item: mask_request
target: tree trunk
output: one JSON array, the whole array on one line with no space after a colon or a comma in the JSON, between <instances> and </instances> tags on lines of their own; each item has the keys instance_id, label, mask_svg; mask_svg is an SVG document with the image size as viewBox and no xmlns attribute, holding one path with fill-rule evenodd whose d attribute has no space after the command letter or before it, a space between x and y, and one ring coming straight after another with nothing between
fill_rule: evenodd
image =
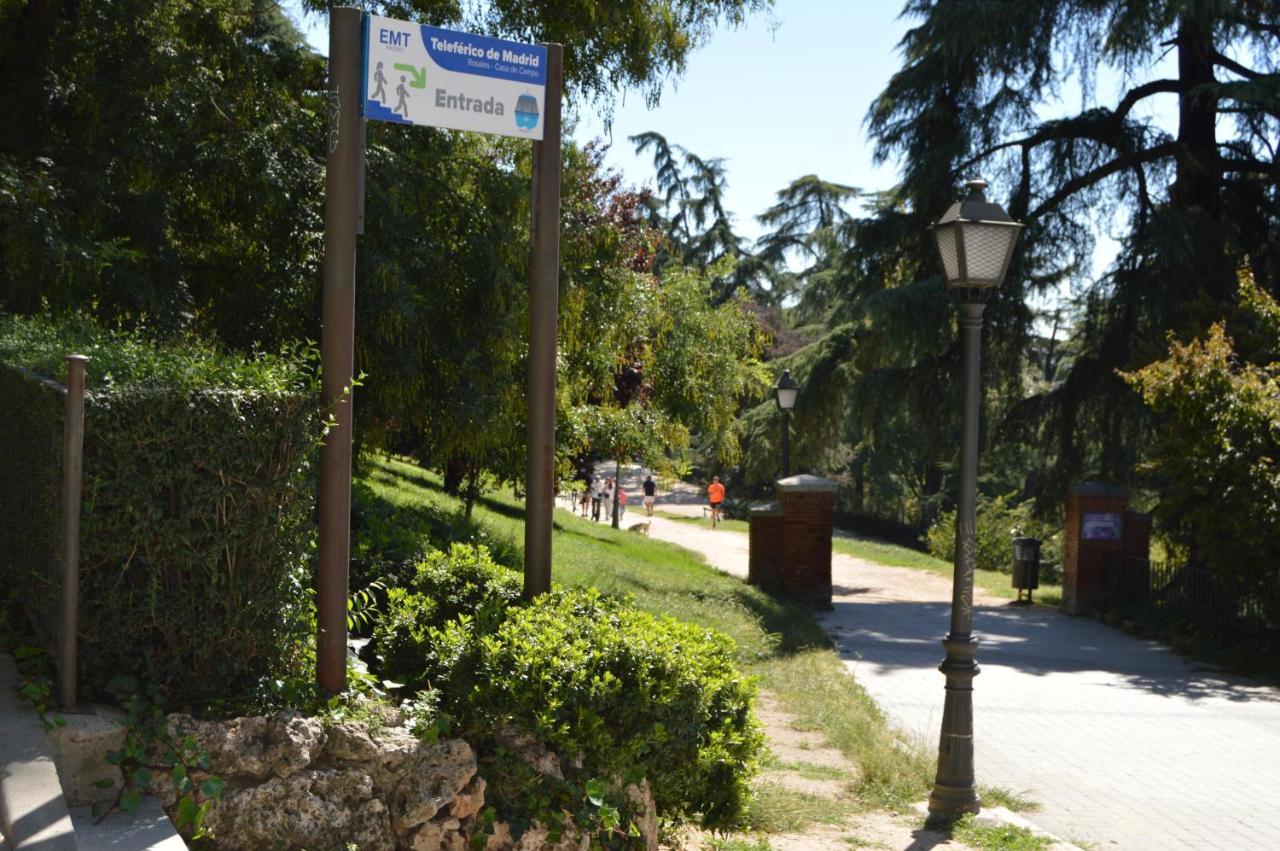
<instances>
[{"instance_id":1,"label":"tree trunk","mask_svg":"<svg viewBox=\"0 0 1280 851\"><path fill-rule=\"evenodd\" d=\"M455 497L460 496L470 465L467 459L463 456L454 455L447 460L444 471L444 481L443 485L445 493Z\"/></svg>"},{"instance_id":2,"label":"tree trunk","mask_svg":"<svg viewBox=\"0 0 1280 851\"><path fill-rule=\"evenodd\" d=\"M473 465L470 469L467 477L464 495L465 504L464 513L465 519L469 522L472 518L473 509L480 493L479 468Z\"/></svg>"},{"instance_id":3,"label":"tree trunk","mask_svg":"<svg viewBox=\"0 0 1280 851\"><path fill-rule=\"evenodd\" d=\"M1179 77L1182 87L1179 104L1178 151L1176 158L1176 176L1171 191L1171 202L1178 207L1199 207L1206 210L1216 209L1222 172L1216 137L1217 101L1208 95L1194 93L1195 88L1216 82L1214 74L1212 31L1203 25L1204 16L1195 8L1184 13L1180 22L1177 43Z\"/></svg>"}]
</instances>

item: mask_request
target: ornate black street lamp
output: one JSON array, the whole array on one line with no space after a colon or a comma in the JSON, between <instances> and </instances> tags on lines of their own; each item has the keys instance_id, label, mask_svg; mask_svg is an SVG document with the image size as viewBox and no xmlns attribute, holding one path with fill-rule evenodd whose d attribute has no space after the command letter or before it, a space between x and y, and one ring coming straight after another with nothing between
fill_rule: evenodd
<instances>
[{"instance_id":1,"label":"ornate black street lamp","mask_svg":"<svg viewBox=\"0 0 1280 851\"><path fill-rule=\"evenodd\" d=\"M943 643L947 655L939 669L947 677L936 780L927 806L931 814L956 815L979 812L980 804L974 782L972 681L979 671L975 658L977 641L973 636L973 587L976 549L975 526L982 314L989 298L1004 280L1021 224L1014 221L1000 206L987 201L984 195L985 181L973 180L966 184L970 194L952 206L932 228L948 283L959 303L963 351L964 391L954 573L950 630Z\"/></svg>"},{"instance_id":2,"label":"ornate black street lamp","mask_svg":"<svg viewBox=\"0 0 1280 851\"><path fill-rule=\"evenodd\" d=\"M782 413L782 462L783 478L789 477L789 415L796 402L799 386L792 378L789 369L785 369L775 386L775 398L778 406Z\"/></svg>"}]
</instances>

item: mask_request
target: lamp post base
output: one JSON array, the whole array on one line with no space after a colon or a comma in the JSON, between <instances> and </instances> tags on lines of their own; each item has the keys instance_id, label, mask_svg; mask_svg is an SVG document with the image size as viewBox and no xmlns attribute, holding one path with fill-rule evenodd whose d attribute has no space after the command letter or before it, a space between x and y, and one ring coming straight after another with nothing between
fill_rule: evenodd
<instances>
[{"instance_id":1,"label":"lamp post base","mask_svg":"<svg viewBox=\"0 0 1280 851\"><path fill-rule=\"evenodd\" d=\"M943 642L947 654L939 669L946 677L945 695L936 779L928 804L930 815L956 816L980 812L980 801L976 791L973 755L973 679L980 672L974 657L978 641L971 636L954 637L949 635Z\"/></svg>"},{"instance_id":2,"label":"lamp post base","mask_svg":"<svg viewBox=\"0 0 1280 851\"><path fill-rule=\"evenodd\" d=\"M954 787L935 784L928 801L928 810L931 817L945 818L962 816L967 813L972 814L978 814L981 809L981 803L974 787Z\"/></svg>"}]
</instances>

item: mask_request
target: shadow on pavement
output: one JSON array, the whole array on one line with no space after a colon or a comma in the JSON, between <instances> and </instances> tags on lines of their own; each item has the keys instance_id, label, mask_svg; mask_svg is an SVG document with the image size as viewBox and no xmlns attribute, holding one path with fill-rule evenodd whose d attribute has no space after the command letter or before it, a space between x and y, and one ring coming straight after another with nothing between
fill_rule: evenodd
<instances>
[{"instance_id":1,"label":"shadow on pavement","mask_svg":"<svg viewBox=\"0 0 1280 851\"><path fill-rule=\"evenodd\" d=\"M1160 644L1123 635L1107 625L1085 618L1073 618L1048 608L976 607L974 631L979 640L978 661L982 667L1003 666L1035 676L1088 671L1106 672L1120 677L1124 686L1157 694L1197 699L1280 702L1280 691L1237 676L1199 669ZM837 651L843 659L886 670L936 666L943 656L939 642L949 628L950 603L894 602L855 602L837 600L825 623L838 639ZM867 589L851 589L856 594Z\"/></svg>"}]
</instances>

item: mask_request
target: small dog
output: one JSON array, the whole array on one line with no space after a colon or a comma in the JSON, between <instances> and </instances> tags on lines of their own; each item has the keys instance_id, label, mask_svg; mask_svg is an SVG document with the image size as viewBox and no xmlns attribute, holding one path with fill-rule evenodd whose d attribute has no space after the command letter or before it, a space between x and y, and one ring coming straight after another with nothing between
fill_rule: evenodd
<instances>
[{"instance_id":1,"label":"small dog","mask_svg":"<svg viewBox=\"0 0 1280 851\"><path fill-rule=\"evenodd\" d=\"M639 533L649 537L650 527L650 522L641 522L633 525L629 527L629 531Z\"/></svg>"}]
</instances>

